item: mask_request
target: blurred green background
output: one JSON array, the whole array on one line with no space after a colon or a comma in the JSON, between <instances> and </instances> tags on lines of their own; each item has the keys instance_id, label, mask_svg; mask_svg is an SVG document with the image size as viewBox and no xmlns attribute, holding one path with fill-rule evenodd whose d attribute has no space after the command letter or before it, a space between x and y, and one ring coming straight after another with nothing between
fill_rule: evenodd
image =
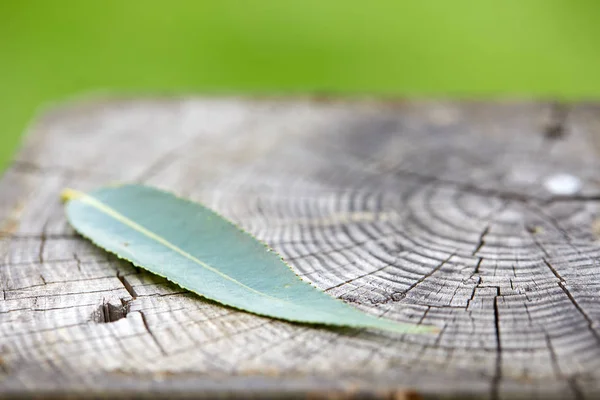
<instances>
[{"instance_id":1,"label":"blurred green background","mask_svg":"<svg viewBox=\"0 0 600 400\"><path fill-rule=\"evenodd\" d=\"M276 93L321 92L347 94L371 94L399 96L522 97L573 99L600 98L600 45L599 2L595 0L506 0L501 2L484 0L357 1L351 0L246 0L194 1L110 0L96 1L7 0L0 2L0 171L10 158L27 123L42 105L87 92L108 91L135 93L172 92L251 92Z\"/></svg>"}]
</instances>

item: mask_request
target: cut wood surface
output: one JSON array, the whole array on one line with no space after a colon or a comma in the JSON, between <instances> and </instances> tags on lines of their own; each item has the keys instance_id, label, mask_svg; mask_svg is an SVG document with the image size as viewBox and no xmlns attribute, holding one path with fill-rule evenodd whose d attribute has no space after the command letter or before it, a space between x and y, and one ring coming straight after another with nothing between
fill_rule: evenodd
<instances>
[{"instance_id":1,"label":"cut wood surface","mask_svg":"<svg viewBox=\"0 0 600 400\"><path fill-rule=\"evenodd\" d=\"M423 397L528 398L596 398L600 393L600 106L587 104L563 105L526 102L343 101L315 99L188 98L168 99L123 99L88 101L63 105L36 119L16 160L0 181L0 396L23 395L212 397L216 395L402 399ZM361 329L329 329L268 319L218 305L118 259L78 236L67 224L59 195L64 186L86 191L113 182L139 182L162 188L211 206L276 249L303 279L367 312L399 321L440 326L439 335L408 335Z\"/></svg>"}]
</instances>

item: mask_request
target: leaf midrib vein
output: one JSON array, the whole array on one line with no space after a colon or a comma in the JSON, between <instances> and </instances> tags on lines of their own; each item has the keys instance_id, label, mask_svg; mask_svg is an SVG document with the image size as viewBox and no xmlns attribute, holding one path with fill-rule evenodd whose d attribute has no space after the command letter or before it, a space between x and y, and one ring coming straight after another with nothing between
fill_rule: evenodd
<instances>
[{"instance_id":1,"label":"leaf midrib vein","mask_svg":"<svg viewBox=\"0 0 600 400\"><path fill-rule=\"evenodd\" d=\"M74 191L77 196L77 199L95 208L130 228L159 243L204 268L258 295L289 304L293 304L286 300L268 295L244 284L206 263L150 230L132 220L94 197L82 192Z\"/></svg>"}]
</instances>

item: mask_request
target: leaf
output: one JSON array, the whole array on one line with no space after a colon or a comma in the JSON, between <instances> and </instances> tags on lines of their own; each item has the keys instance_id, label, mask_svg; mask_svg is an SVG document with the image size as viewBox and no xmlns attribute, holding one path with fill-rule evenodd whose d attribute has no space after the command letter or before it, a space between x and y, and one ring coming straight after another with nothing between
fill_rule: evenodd
<instances>
[{"instance_id":1,"label":"leaf","mask_svg":"<svg viewBox=\"0 0 600 400\"><path fill-rule=\"evenodd\" d=\"M246 232L208 208L156 189L137 185L127 185L118 187L105 187L88 194L69 189L63 192L68 220L77 231L97 245L114 254L202 296L235 308L261 315L296 322L342 326L376 328L399 332L436 332L436 327L400 323L376 317L356 309L301 280L283 261L279 255Z\"/></svg>"}]
</instances>

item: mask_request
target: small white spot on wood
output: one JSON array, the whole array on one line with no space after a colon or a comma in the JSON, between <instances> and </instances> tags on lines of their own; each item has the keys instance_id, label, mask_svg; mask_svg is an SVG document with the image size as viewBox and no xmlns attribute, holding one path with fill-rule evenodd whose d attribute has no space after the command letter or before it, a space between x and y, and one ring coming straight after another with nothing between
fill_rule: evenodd
<instances>
[{"instance_id":1,"label":"small white spot on wood","mask_svg":"<svg viewBox=\"0 0 600 400\"><path fill-rule=\"evenodd\" d=\"M576 193L580 191L582 185L581 180L577 177L570 174L561 173L550 176L546 179L544 183L545 188L550 192L556 195L571 195Z\"/></svg>"}]
</instances>

